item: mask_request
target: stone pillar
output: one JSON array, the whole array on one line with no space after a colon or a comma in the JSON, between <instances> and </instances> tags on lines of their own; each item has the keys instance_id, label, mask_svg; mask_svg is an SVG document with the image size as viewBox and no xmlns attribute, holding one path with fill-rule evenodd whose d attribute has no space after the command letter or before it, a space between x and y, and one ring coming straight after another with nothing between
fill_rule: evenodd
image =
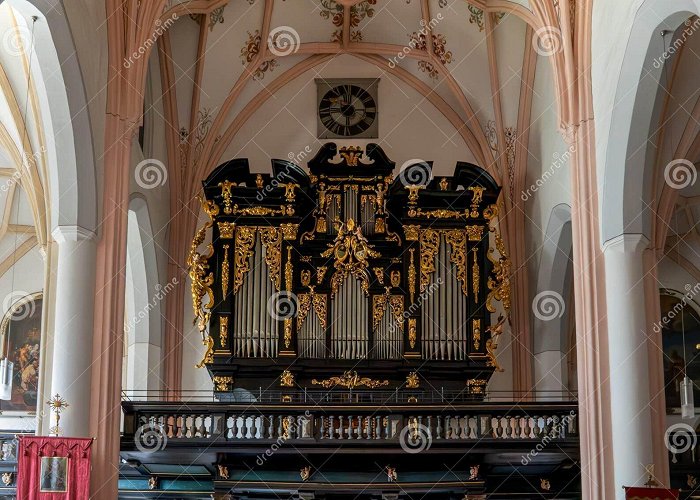
<instances>
[{"instance_id":1,"label":"stone pillar","mask_svg":"<svg viewBox=\"0 0 700 500\"><path fill-rule=\"evenodd\" d=\"M603 249L605 259L611 411L612 449L614 458L615 497L624 499L623 486L642 486L646 479L644 465L654 463L649 386L649 361L647 345L644 282L644 251L650 242L642 234L623 234L605 242Z\"/></svg>"},{"instance_id":2,"label":"stone pillar","mask_svg":"<svg viewBox=\"0 0 700 500\"><path fill-rule=\"evenodd\" d=\"M58 245L57 266L55 284L55 308L53 342L53 353L54 357L51 376L51 395L60 394L70 405L61 415L60 425L63 435L73 437L90 437L89 422L91 381L92 342L94 321L93 315L94 303L96 248L93 232L77 226L57 226L51 234ZM51 426L56 425L51 418Z\"/></svg>"}]
</instances>

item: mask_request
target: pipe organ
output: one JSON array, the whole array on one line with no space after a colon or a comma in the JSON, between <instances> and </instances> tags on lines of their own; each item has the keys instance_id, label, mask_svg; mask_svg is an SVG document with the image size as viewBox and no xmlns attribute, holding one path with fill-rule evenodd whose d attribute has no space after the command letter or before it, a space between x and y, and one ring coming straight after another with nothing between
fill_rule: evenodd
<instances>
[{"instance_id":1,"label":"pipe organ","mask_svg":"<svg viewBox=\"0 0 700 500\"><path fill-rule=\"evenodd\" d=\"M199 366L206 366L216 381L230 381L230 385L216 383L217 390L248 389L271 384L298 389L315 386L349 388L340 380L365 380L366 384L420 390L415 374L447 383L456 380L478 392L498 366L494 353L494 336L503 322L491 321L500 300L507 315L510 302L510 265L495 221L500 188L486 171L474 165L458 162L451 177L433 178L431 162L407 162L399 170L378 145L340 148L329 142L308 163L308 171L286 160L273 160L271 173L251 173L247 159L235 159L222 164L204 181L201 203L208 220L196 233L188 259L194 311L207 352Z\"/></svg>"}]
</instances>

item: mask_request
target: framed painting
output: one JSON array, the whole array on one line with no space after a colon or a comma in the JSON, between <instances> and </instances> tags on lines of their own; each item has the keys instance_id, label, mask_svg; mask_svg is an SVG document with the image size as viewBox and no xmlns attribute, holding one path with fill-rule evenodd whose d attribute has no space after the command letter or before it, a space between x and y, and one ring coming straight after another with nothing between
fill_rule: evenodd
<instances>
[{"instance_id":1,"label":"framed painting","mask_svg":"<svg viewBox=\"0 0 700 500\"><path fill-rule=\"evenodd\" d=\"M39 372L41 336L41 325L43 302L43 292L38 292L22 297L13 303L0 322L0 341L2 357L6 356L14 363L13 370L11 400L0 400L0 411L35 412L37 407L37 399Z\"/></svg>"},{"instance_id":2,"label":"framed painting","mask_svg":"<svg viewBox=\"0 0 700 500\"><path fill-rule=\"evenodd\" d=\"M40 492L44 492L63 493L68 492L68 457L42 457L40 469Z\"/></svg>"}]
</instances>

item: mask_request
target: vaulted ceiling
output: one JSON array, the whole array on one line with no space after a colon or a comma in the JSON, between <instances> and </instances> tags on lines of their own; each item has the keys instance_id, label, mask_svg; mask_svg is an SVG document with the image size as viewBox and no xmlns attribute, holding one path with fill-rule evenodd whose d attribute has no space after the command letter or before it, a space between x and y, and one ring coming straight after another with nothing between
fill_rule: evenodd
<instances>
[{"instance_id":1,"label":"vaulted ceiling","mask_svg":"<svg viewBox=\"0 0 700 500\"><path fill-rule=\"evenodd\" d=\"M314 112L315 78L362 76L380 78L393 108L383 110L383 116L390 117L377 142L392 142L391 132L398 127L410 125L419 136L441 131L435 150L455 148L463 158L487 167L497 179L514 174L518 121L522 129L529 129L529 111L537 55L548 56L561 51L561 30L554 28L544 36L530 27L538 25L527 0L361 0L173 0L161 16L160 73L164 96L164 117L171 130L177 130L185 194L197 192L200 180L221 161L237 156L252 142L272 157L272 147L259 138L271 121L286 119L296 135L291 143L317 147L316 131L309 121ZM281 142L292 132L280 126L274 131ZM403 144L410 150L411 134L402 131ZM264 117L254 117L264 108Z\"/></svg>"}]
</instances>

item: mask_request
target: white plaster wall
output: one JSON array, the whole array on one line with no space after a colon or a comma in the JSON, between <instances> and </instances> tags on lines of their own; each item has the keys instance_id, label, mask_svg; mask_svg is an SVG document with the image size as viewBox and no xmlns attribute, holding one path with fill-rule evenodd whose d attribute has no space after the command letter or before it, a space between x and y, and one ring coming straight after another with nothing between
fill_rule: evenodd
<instances>
[{"instance_id":1,"label":"white plaster wall","mask_svg":"<svg viewBox=\"0 0 700 500\"><path fill-rule=\"evenodd\" d=\"M379 144L398 167L406 160L417 158L434 161L436 175L451 174L457 161L475 161L461 137L447 119L424 98L409 86L383 72L379 68L349 56L340 56L328 63L305 73L272 96L246 123L226 151L223 159L240 158L250 158L251 171L270 172L270 158L289 158L290 153L295 155L308 147L315 153L324 142L335 142L339 145L365 145L371 142ZM317 92L314 78L341 78L350 76L357 78L380 78L378 103L379 109L379 139L317 140L316 101Z\"/></svg>"}]
</instances>

